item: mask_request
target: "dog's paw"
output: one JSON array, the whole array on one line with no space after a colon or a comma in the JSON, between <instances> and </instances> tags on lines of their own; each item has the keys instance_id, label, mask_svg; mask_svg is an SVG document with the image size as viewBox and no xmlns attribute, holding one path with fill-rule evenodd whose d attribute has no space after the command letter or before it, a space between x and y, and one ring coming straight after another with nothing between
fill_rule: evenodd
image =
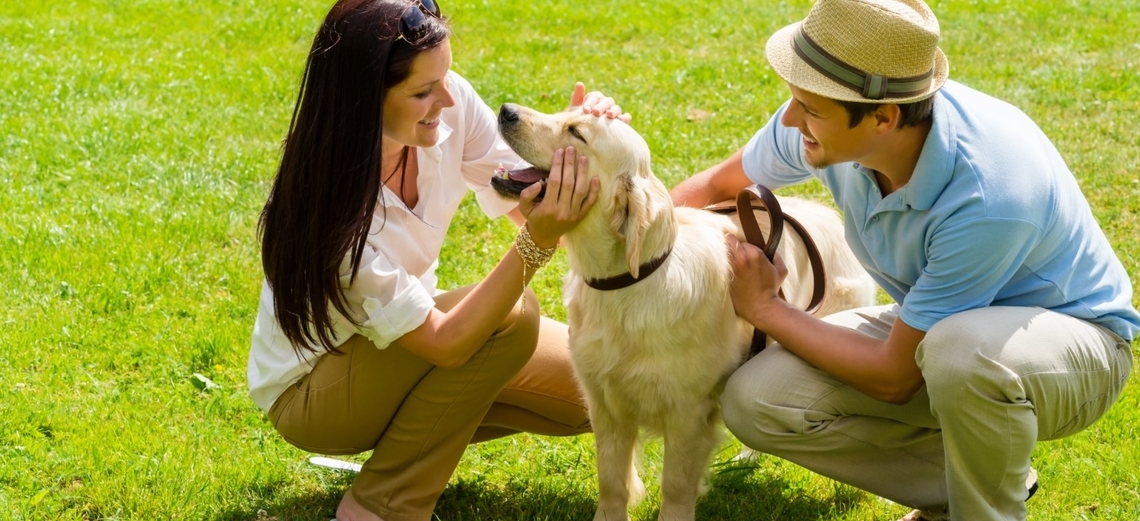
<instances>
[{"instance_id":1,"label":"dog's paw","mask_svg":"<svg viewBox=\"0 0 1140 521\"><path fill-rule=\"evenodd\" d=\"M611 511L600 508L596 512L593 521L630 521L628 513L624 508L619 511Z\"/></svg>"}]
</instances>

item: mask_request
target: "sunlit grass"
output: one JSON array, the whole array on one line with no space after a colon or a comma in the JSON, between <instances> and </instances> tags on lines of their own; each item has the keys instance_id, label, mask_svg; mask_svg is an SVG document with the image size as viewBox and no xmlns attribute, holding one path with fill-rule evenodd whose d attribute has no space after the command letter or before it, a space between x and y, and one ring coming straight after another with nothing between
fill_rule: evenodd
<instances>
[{"instance_id":1,"label":"sunlit grass","mask_svg":"<svg viewBox=\"0 0 1140 521\"><path fill-rule=\"evenodd\" d=\"M305 52L329 2L225 0L55 2L5 2L0 7L0 165L0 426L0 519L110 519L327 520L352 477L309 466L305 454L282 441L245 393L245 357L261 279L255 228L291 112ZM656 173L670 186L739 148L788 94L763 60L763 44L770 32L807 14L810 2L706 4L679 1L566 3L490 0L443 4L455 25L455 68L470 80L493 108L508 100L550 110L564 106L575 79L616 96L653 149ZM1140 2L953 0L931 4L942 24L952 77L1014 103L1036 118L1070 163L1102 225L1137 283L1140 200L1140 43ZM595 498L592 437L562 439L522 435L470 449L436 512L444 520L553 520L590 518ZM1043 487L1030 505L1031 520L1132 519L1140 511L1139 390L1133 382L1109 415L1087 433L1039 446L1034 459ZM895 519L904 509L767 456L746 467L727 463L739 446L730 443L719 453L713 489L699 506L699 517L708 520ZM488 221L466 203L444 252L443 286L457 286L478 280L509 246L510 224ZM558 293L566 261L561 254L533 283L548 315L565 316ZM661 448L650 442L646 462L650 499L635 510L638 520L654 519ZM825 190L811 183L795 193L824 200ZM218 385L202 391L196 373Z\"/></svg>"}]
</instances>

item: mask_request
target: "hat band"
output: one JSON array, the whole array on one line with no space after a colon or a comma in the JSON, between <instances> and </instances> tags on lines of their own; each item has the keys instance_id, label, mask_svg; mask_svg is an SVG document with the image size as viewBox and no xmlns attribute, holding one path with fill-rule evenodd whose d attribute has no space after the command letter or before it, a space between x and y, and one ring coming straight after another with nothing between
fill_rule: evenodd
<instances>
[{"instance_id":1,"label":"hat band","mask_svg":"<svg viewBox=\"0 0 1140 521\"><path fill-rule=\"evenodd\" d=\"M793 47L796 53L817 71L848 88L861 93L864 98L875 100L909 97L926 92L931 85L934 71L933 67L923 75L905 78L890 78L865 72L849 65L829 54L808 37L801 27L793 37Z\"/></svg>"}]
</instances>

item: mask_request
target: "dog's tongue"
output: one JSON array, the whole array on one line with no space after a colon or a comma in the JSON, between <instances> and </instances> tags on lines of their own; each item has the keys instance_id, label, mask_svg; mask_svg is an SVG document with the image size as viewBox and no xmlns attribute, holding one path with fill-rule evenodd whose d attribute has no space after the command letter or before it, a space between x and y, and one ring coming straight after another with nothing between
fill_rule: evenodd
<instances>
[{"instance_id":1,"label":"dog's tongue","mask_svg":"<svg viewBox=\"0 0 1140 521\"><path fill-rule=\"evenodd\" d=\"M549 173L548 171L538 169L534 167L528 167L523 169L509 170L507 173L508 177L512 180L524 183L533 183L538 182L548 177Z\"/></svg>"}]
</instances>

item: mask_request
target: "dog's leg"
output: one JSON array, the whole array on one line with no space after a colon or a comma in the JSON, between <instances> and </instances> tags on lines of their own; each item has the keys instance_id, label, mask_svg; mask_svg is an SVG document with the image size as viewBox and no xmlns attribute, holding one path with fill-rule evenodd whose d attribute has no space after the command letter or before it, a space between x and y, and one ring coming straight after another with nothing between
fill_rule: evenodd
<instances>
[{"instance_id":1,"label":"dog's leg","mask_svg":"<svg viewBox=\"0 0 1140 521\"><path fill-rule=\"evenodd\" d=\"M707 479L711 456L719 441L718 416L715 403L709 401L704 404L704 413L693 414L689 413L675 415L669 419L664 435L665 452L662 476L662 497L659 521L693 521L695 514L695 504L702 491L702 482ZM702 409L701 405L696 405L689 411Z\"/></svg>"},{"instance_id":2,"label":"dog's leg","mask_svg":"<svg viewBox=\"0 0 1140 521\"><path fill-rule=\"evenodd\" d=\"M631 492L638 495L643 494L644 490L634 468L634 452L638 435L638 426L630 420L614 417L601 410L596 409L591 411L591 421L595 432L599 493L599 502L594 521L629 521L628 508L631 498Z\"/></svg>"}]
</instances>

